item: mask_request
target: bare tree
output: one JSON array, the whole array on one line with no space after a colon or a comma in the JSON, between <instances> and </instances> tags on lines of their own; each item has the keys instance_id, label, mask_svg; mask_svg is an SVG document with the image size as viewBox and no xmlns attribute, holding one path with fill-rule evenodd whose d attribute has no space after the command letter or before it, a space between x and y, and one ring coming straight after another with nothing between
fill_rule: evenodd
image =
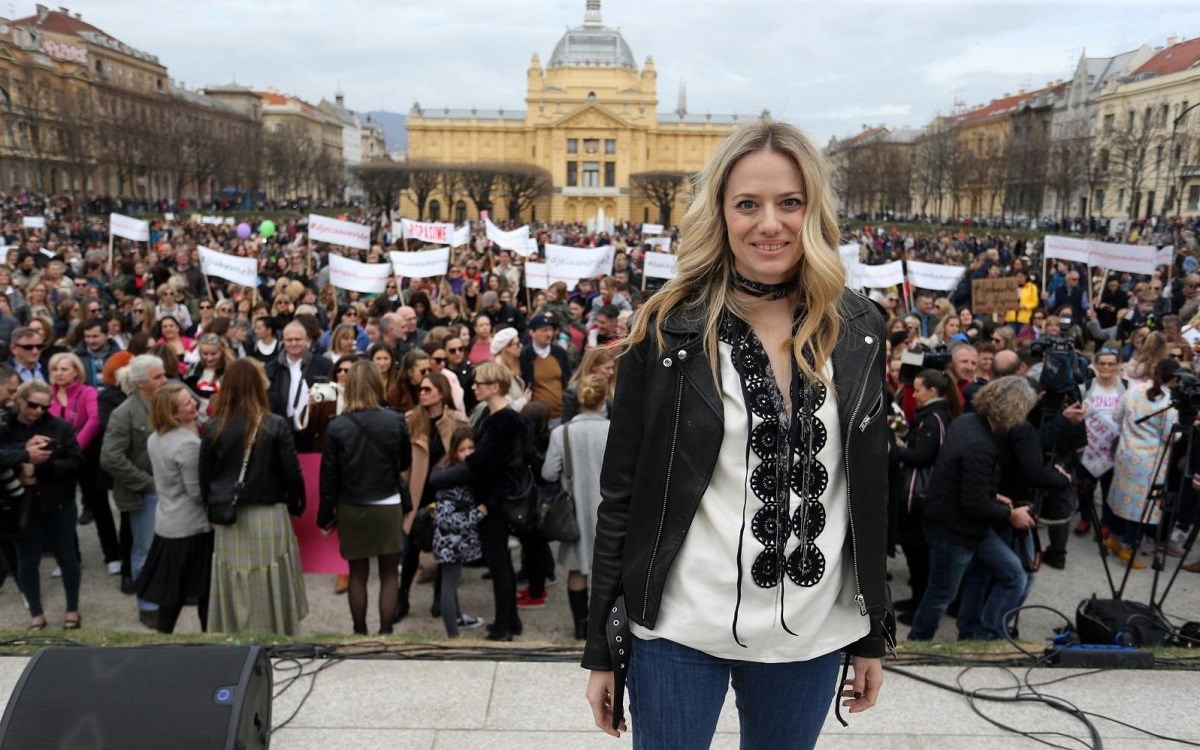
<instances>
[{"instance_id":1,"label":"bare tree","mask_svg":"<svg viewBox=\"0 0 1200 750\"><path fill-rule=\"evenodd\" d=\"M1091 158L1091 148L1087 121L1078 120L1062 130L1048 147L1045 168L1045 184L1047 189L1054 194L1057 212L1061 220L1066 221L1071 210L1070 202L1073 196L1087 186L1088 174Z\"/></svg>"},{"instance_id":2,"label":"bare tree","mask_svg":"<svg viewBox=\"0 0 1200 750\"><path fill-rule=\"evenodd\" d=\"M428 195L432 194L436 189L445 199L448 212L454 204L457 196L462 187L461 173L454 167L446 165L441 165L436 168L436 179L434 186L430 188ZM423 204L419 204L422 212L423 212Z\"/></svg>"},{"instance_id":3,"label":"bare tree","mask_svg":"<svg viewBox=\"0 0 1200 750\"><path fill-rule=\"evenodd\" d=\"M477 163L456 168L461 186L464 192L474 203L478 212L490 211L492 206L491 195L493 189L497 187L499 176L504 166L493 163ZM450 204L446 210L451 210Z\"/></svg>"},{"instance_id":4,"label":"bare tree","mask_svg":"<svg viewBox=\"0 0 1200 750\"><path fill-rule=\"evenodd\" d=\"M659 212L659 223L665 226L671 226L671 213L678 196L691 175L687 172L665 170L634 173L630 175L630 184L636 195L656 206Z\"/></svg>"},{"instance_id":5,"label":"bare tree","mask_svg":"<svg viewBox=\"0 0 1200 750\"><path fill-rule=\"evenodd\" d=\"M1153 157L1154 146L1158 138L1157 128L1153 120L1153 113L1159 111L1159 105L1154 103L1147 106L1144 112L1140 113L1129 110L1121 123L1108 134L1107 143L1109 154L1109 176L1111 181L1129 191L1129 199L1127 217L1131 219L1137 218L1142 206L1143 191L1153 171L1159 168ZM1153 207L1147 206L1148 212Z\"/></svg>"},{"instance_id":6,"label":"bare tree","mask_svg":"<svg viewBox=\"0 0 1200 750\"><path fill-rule=\"evenodd\" d=\"M959 168L961 147L948 117L937 116L928 130L916 143L913 157L912 178L920 197L920 213L926 214L930 212L939 217L943 215L943 198L948 192L955 196L957 184L962 181Z\"/></svg>"},{"instance_id":7,"label":"bare tree","mask_svg":"<svg viewBox=\"0 0 1200 750\"><path fill-rule=\"evenodd\" d=\"M550 194L552 187L552 178L548 171L535 165L514 163L501 165L499 176L499 186L505 197L508 219L520 222L520 216L527 210L532 209L536 201Z\"/></svg>"},{"instance_id":8,"label":"bare tree","mask_svg":"<svg viewBox=\"0 0 1200 750\"><path fill-rule=\"evenodd\" d=\"M392 211L397 205L402 194L411 187L412 172L405 163L385 159L351 166L351 173L360 183L371 205L383 209L389 227L392 219Z\"/></svg>"}]
</instances>

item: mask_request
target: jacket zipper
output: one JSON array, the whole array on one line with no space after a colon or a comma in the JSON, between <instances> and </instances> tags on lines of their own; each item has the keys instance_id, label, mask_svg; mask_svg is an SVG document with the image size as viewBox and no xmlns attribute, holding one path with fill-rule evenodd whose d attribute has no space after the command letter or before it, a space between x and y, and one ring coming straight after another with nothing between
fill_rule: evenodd
<instances>
[{"instance_id":1,"label":"jacket zipper","mask_svg":"<svg viewBox=\"0 0 1200 750\"><path fill-rule=\"evenodd\" d=\"M850 460L849 451L844 451L846 486L847 508L849 517L852 542L852 558L856 587L856 594L854 598L859 607L860 615L867 616L867 609L864 596L861 591L861 583L857 550L858 546L855 529L850 486ZM866 390L866 386L878 349L878 344L873 341L871 354L866 367L863 371L865 375L854 406L851 413L850 424L854 424ZM860 431L864 432L869 420L860 427Z\"/></svg>"},{"instance_id":2,"label":"jacket zipper","mask_svg":"<svg viewBox=\"0 0 1200 750\"><path fill-rule=\"evenodd\" d=\"M658 526L646 576L645 591L643 602L642 618L643 622L647 620L648 606L650 594L650 584L657 551L659 547L665 523L671 476L676 449L679 419L681 410L683 379L682 363L677 381L677 394L668 460L666 468L662 507Z\"/></svg>"}]
</instances>

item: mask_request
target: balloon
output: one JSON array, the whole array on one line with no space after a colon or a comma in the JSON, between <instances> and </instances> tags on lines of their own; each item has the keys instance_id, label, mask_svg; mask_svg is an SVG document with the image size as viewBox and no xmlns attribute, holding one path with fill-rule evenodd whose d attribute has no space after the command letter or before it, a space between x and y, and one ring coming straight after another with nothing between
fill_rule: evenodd
<instances>
[{"instance_id":1,"label":"balloon","mask_svg":"<svg viewBox=\"0 0 1200 750\"><path fill-rule=\"evenodd\" d=\"M242 222L237 225L236 230L237 237L240 239L245 240L249 238L252 231L250 226L248 223Z\"/></svg>"},{"instance_id":2,"label":"balloon","mask_svg":"<svg viewBox=\"0 0 1200 750\"><path fill-rule=\"evenodd\" d=\"M276 226L274 222L268 219L261 222L258 229L260 236L268 239L275 235L276 231Z\"/></svg>"}]
</instances>

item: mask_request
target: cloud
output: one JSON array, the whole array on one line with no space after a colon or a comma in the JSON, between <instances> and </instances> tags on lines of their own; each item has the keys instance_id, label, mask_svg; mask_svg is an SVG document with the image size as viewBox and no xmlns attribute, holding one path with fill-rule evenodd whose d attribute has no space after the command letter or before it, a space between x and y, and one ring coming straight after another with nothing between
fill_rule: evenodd
<instances>
[{"instance_id":1,"label":"cloud","mask_svg":"<svg viewBox=\"0 0 1200 750\"><path fill-rule=\"evenodd\" d=\"M912 114L912 105L881 105L872 107L864 106L855 106L827 113L825 117L831 119L850 119L898 117L906 117Z\"/></svg>"}]
</instances>

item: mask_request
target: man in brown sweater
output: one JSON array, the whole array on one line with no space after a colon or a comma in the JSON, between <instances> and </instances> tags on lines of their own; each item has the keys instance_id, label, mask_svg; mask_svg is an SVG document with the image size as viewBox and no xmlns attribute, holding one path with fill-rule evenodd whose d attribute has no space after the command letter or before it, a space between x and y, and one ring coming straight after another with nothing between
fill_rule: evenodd
<instances>
[{"instance_id":1,"label":"man in brown sweater","mask_svg":"<svg viewBox=\"0 0 1200 750\"><path fill-rule=\"evenodd\" d=\"M522 377L532 390L532 400L547 405L552 427L557 426L561 420L564 391L570 376L570 368L566 350L553 343L557 325L549 315L539 315L531 320L528 327L529 341L522 350L519 358Z\"/></svg>"}]
</instances>

